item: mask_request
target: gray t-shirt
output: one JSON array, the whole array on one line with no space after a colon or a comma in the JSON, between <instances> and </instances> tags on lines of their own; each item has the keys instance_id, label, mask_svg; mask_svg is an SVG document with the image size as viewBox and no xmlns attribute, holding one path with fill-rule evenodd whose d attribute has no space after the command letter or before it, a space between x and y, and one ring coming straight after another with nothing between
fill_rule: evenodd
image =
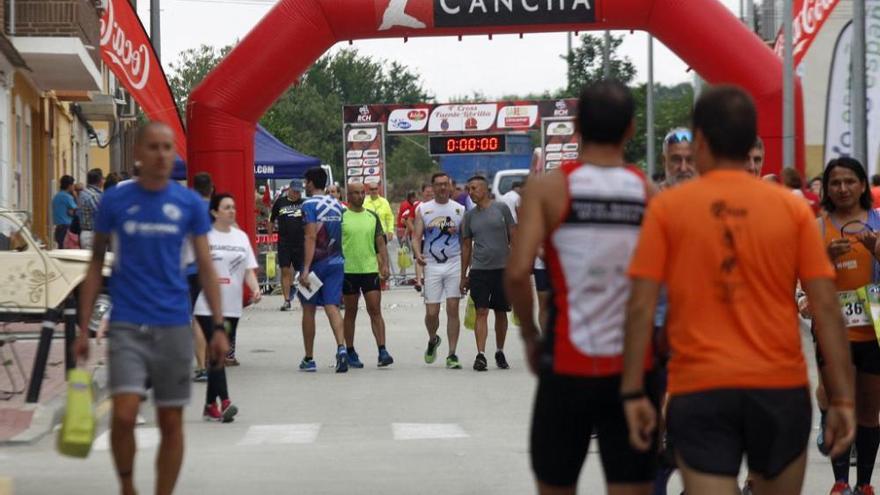
<instances>
[{"instance_id":1,"label":"gray t-shirt","mask_svg":"<svg viewBox=\"0 0 880 495\"><path fill-rule=\"evenodd\" d=\"M471 268L478 270L497 270L505 267L510 251L510 240L508 234L509 227L517 225L507 204L495 201L485 210L477 207L466 212L461 226L462 238L466 239L473 238L473 244Z\"/></svg>"}]
</instances>

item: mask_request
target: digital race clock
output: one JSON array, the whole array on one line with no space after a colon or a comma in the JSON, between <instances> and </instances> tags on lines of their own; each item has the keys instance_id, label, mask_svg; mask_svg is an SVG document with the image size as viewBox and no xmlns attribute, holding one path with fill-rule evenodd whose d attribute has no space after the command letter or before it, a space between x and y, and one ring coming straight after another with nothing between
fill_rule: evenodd
<instances>
[{"instance_id":1,"label":"digital race clock","mask_svg":"<svg viewBox=\"0 0 880 495\"><path fill-rule=\"evenodd\" d=\"M490 134L488 135L467 135L429 136L430 151L431 155L470 154L502 153L506 151L506 134Z\"/></svg>"}]
</instances>

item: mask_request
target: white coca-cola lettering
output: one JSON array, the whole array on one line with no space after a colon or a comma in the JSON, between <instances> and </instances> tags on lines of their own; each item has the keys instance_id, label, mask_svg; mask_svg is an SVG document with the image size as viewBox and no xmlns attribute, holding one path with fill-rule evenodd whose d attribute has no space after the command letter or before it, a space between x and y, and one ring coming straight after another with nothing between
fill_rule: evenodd
<instances>
[{"instance_id":1,"label":"white coca-cola lettering","mask_svg":"<svg viewBox=\"0 0 880 495\"><path fill-rule=\"evenodd\" d=\"M104 15L101 20L101 37L100 44L102 49L115 65L120 67L129 84L136 90L143 89L149 80L151 61L151 53L149 47L143 42L136 48L116 21L114 5L117 0L111 0Z\"/></svg>"},{"instance_id":2,"label":"white coca-cola lettering","mask_svg":"<svg viewBox=\"0 0 880 495\"><path fill-rule=\"evenodd\" d=\"M833 10L839 0L800 0L800 7L793 20L793 52L796 57L802 57L806 49L821 26ZM782 56L784 49L784 37L781 29L775 42L774 49L777 54Z\"/></svg>"}]
</instances>

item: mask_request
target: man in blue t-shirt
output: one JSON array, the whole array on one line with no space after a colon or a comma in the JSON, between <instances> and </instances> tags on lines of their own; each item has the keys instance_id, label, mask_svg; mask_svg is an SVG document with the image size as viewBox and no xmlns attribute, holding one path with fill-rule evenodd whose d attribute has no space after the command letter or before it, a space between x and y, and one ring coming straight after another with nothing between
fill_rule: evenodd
<instances>
[{"instance_id":1,"label":"man in blue t-shirt","mask_svg":"<svg viewBox=\"0 0 880 495\"><path fill-rule=\"evenodd\" d=\"M345 208L332 196L322 194L326 187L328 178L325 170L316 166L305 173L305 190L310 197L303 203L302 209L305 226L305 250L303 267L300 278L300 285L307 290L311 289L310 273L312 273L323 283L311 298L307 299L300 293L300 299L303 305L302 327L305 349L305 356L299 367L301 371L314 372L317 368L313 356L317 306L323 306L330 323L337 344L336 373L348 372L348 357L344 341L344 332L343 319L339 309L342 299L342 288L344 276L344 259L342 255L342 214Z\"/></svg>"},{"instance_id":2,"label":"man in blue t-shirt","mask_svg":"<svg viewBox=\"0 0 880 495\"><path fill-rule=\"evenodd\" d=\"M63 175L60 180L60 184L59 192L52 198L52 205L53 223L55 224L54 237L58 249L62 249L65 237L70 227L77 208L76 200L73 195L74 185L74 178L68 175Z\"/></svg>"},{"instance_id":3,"label":"man in blue t-shirt","mask_svg":"<svg viewBox=\"0 0 880 495\"><path fill-rule=\"evenodd\" d=\"M135 139L135 153L141 164L139 180L130 185L111 189L105 193L96 215L93 255L80 295L80 336L77 343L77 355L83 360L89 355L88 324L101 284L105 252L112 237L115 257L109 292L113 303L109 335L109 370L113 407L111 427L111 444L122 494L134 494L133 471L135 451L134 426L147 381L152 385L161 437L157 461L156 494L170 494L174 489L183 458L183 408L190 400L193 342L190 324L191 312L184 262L184 245L191 237L204 293L211 308L215 325L211 347L214 356L224 356L229 346L224 328L219 287L206 235L210 229L205 204L195 193L170 180L175 153L173 132L166 124L150 123L140 129Z\"/></svg>"}]
</instances>

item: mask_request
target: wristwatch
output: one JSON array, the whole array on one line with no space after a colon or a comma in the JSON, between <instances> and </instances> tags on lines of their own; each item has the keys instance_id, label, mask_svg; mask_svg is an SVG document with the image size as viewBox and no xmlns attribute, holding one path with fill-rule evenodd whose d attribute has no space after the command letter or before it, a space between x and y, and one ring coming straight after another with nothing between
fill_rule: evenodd
<instances>
[{"instance_id":1,"label":"wristwatch","mask_svg":"<svg viewBox=\"0 0 880 495\"><path fill-rule=\"evenodd\" d=\"M225 322L226 321L219 323L214 323L214 332L221 331L225 333L227 330Z\"/></svg>"}]
</instances>

